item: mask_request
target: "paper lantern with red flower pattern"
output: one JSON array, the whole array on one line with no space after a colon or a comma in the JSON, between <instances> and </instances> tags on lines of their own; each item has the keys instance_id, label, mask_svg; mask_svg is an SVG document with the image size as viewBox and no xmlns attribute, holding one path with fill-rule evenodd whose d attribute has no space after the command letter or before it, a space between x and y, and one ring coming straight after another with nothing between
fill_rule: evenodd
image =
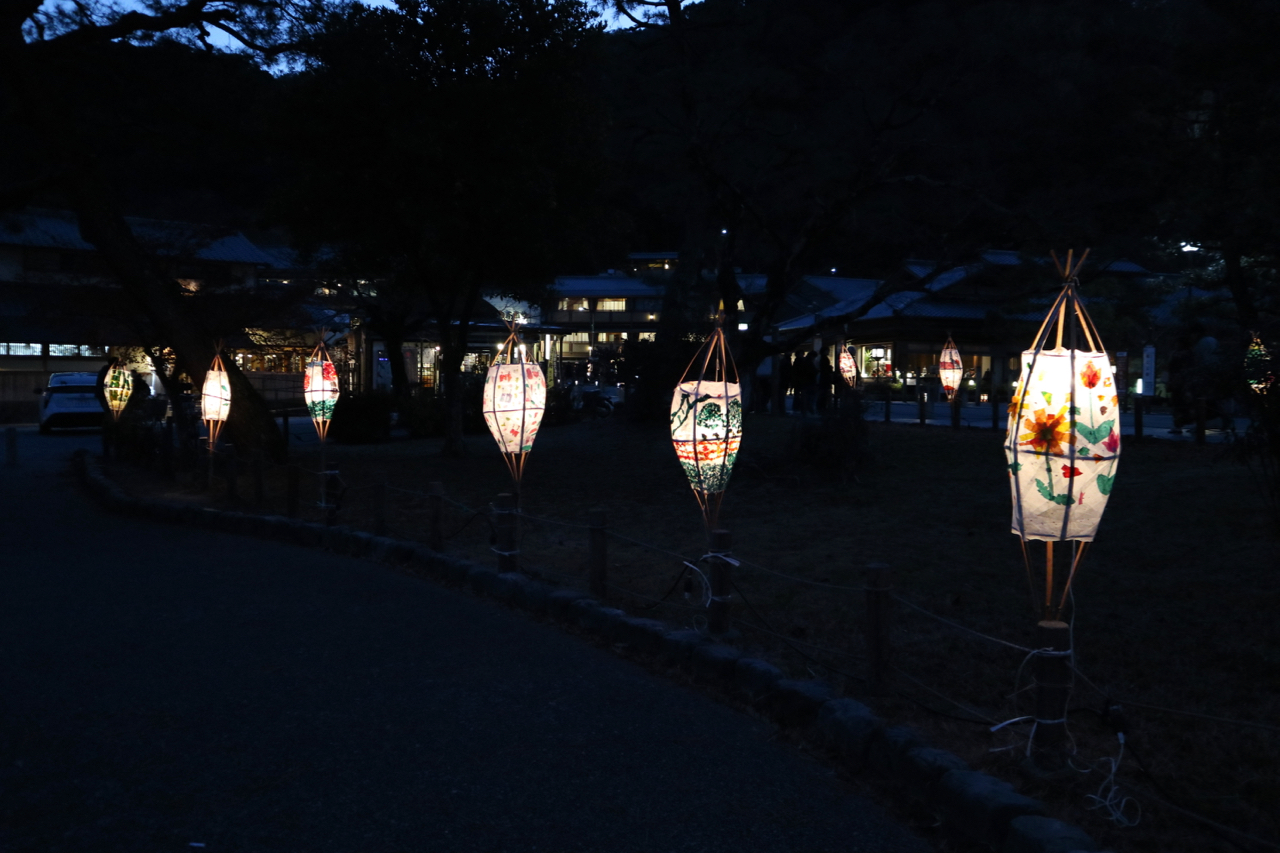
<instances>
[{"instance_id":1,"label":"paper lantern with red flower pattern","mask_svg":"<svg viewBox=\"0 0 1280 853\"><path fill-rule=\"evenodd\" d=\"M858 376L858 367L855 358L846 345L840 349L838 360L838 368L841 376L850 387L856 387Z\"/></svg>"},{"instance_id":2,"label":"paper lantern with red flower pattern","mask_svg":"<svg viewBox=\"0 0 1280 853\"><path fill-rule=\"evenodd\" d=\"M510 335L495 357L495 362L488 370L484 387L482 408L485 420L506 461L516 483L521 482L526 456L533 446L546 406L546 380L539 365L525 360L525 348L519 341L513 321ZM507 362L497 362L505 354Z\"/></svg>"},{"instance_id":3,"label":"paper lantern with red flower pattern","mask_svg":"<svg viewBox=\"0 0 1280 853\"><path fill-rule=\"evenodd\" d=\"M944 392L948 401L953 399L963 377L964 370L960 355L954 342L949 336L941 354L939 362L939 375Z\"/></svg>"},{"instance_id":4,"label":"paper lantern with red flower pattern","mask_svg":"<svg viewBox=\"0 0 1280 853\"><path fill-rule=\"evenodd\" d=\"M323 342L317 345L305 367L303 382L303 397L321 442L325 441L327 433L340 392L336 368L329 356Z\"/></svg>"}]
</instances>

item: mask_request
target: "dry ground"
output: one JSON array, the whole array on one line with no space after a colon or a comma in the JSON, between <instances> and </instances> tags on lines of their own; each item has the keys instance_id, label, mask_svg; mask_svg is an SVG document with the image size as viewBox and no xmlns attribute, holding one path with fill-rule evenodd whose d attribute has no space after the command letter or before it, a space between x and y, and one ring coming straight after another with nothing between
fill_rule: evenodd
<instances>
[{"instance_id":1,"label":"dry ground","mask_svg":"<svg viewBox=\"0 0 1280 853\"><path fill-rule=\"evenodd\" d=\"M1080 772L1067 781L1019 784L1116 851L1269 849L1163 806L1167 801L1273 843L1280 839L1280 731L1139 708L1133 702L1280 727L1280 559L1249 470L1233 461L1229 447L1149 441L1127 444L1106 516L1076 583L1074 632L1079 672L1070 717ZM999 433L870 423L869 455L851 478L807 446L797 419L752 415L745 423L743 452L722 509L722 526L731 529L735 555L747 562L735 573L740 644L769 656L797 675L823 677L893 721L910 723L978 768L1014 780L1029 729L1020 724L991 733L990 724L1030 713L1023 653L964 633L896 604L892 640L898 695L868 698L864 685L863 569L869 562L889 563L900 596L942 617L1020 646L1030 645L1035 622L1020 550L1009 530L1009 496ZM678 585L663 605L651 604L670 590L686 559L705 551L700 514L661 425L614 419L545 428L528 462L523 490L522 560L527 570L563 584L585 587L588 509L608 512L610 603L675 623L701 625L700 584ZM476 434L467 459L444 459L434 439L328 449L347 485L340 521L371 528L378 487L390 485L388 522L394 534L425 540L426 490L432 480L446 485L446 551L492 562L487 519L463 508L482 509L511 482L490 438ZM1127 817L1142 816L1136 827L1123 828L1091 808L1118 742L1097 712L1116 700L1125 706L1130 741L1118 774ZM147 472L116 465L115 474L129 487L187 500L220 501L181 478L172 485ZM284 474L268 471L264 512L284 511ZM302 474L303 514L318 519L314 476ZM320 459L314 443L293 447L295 463L314 472ZM239 490L251 510L253 489L246 475ZM763 569L830 584L803 585Z\"/></svg>"}]
</instances>

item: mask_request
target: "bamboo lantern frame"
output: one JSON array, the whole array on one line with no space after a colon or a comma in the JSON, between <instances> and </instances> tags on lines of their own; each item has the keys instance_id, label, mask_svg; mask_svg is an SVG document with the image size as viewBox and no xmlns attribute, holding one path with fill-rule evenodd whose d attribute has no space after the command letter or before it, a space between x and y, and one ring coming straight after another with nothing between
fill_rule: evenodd
<instances>
[{"instance_id":1,"label":"bamboo lantern frame","mask_svg":"<svg viewBox=\"0 0 1280 853\"><path fill-rule=\"evenodd\" d=\"M724 310L721 302L713 332L688 365L674 391L671 412L671 428L673 444L699 504L708 533L717 528L725 488L740 445L742 430L742 412L740 378L726 342L723 326ZM701 408L706 401L722 407L724 436L704 437L703 414L710 408Z\"/></svg>"},{"instance_id":2,"label":"bamboo lantern frame","mask_svg":"<svg viewBox=\"0 0 1280 853\"><path fill-rule=\"evenodd\" d=\"M117 363L113 363L108 369L104 377L103 388L106 401L114 420L118 421L121 415L125 409L132 394L132 372L127 368L120 367Z\"/></svg>"},{"instance_id":3,"label":"bamboo lantern frame","mask_svg":"<svg viewBox=\"0 0 1280 853\"><path fill-rule=\"evenodd\" d=\"M1069 251L1064 265L1051 253L1064 284L1023 359L1024 365L1010 409L1009 427L1005 442L1014 508L1012 531L1019 536L1033 602L1036 608L1031 557L1027 545L1028 538L1046 542L1043 619L1060 619L1079 566L1092 540L1111 490L1120 450L1119 410L1111 367L1099 336L1078 293L1078 272L1088 255L1087 249L1077 262ZM1060 594L1055 602L1054 543L1072 541L1070 568ZM1065 387L1035 385L1046 375L1060 373L1065 365ZM1094 423L1096 411L1100 418L1112 413L1113 422ZM1065 480L1065 490L1060 494L1053 488L1058 479ZM1026 507L1040 501L1042 509L1028 513ZM1030 466L1030 475L1022 474L1023 466ZM1042 471L1046 480L1035 479ZM1080 418L1088 412L1089 423ZM1034 482L1034 494L1027 488Z\"/></svg>"},{"instance_id":4,"label":"bamboo lantern frame","mask_svg":"<svg viewBox=\"0 0 1280 853\"><path fill-rule=\"evenodd\" d=\"M953 338L949 335L944 346L939 359L939 378L948 402L952 402L959 391L964 378L964 369L962 360Z\"/></svg>"},{"instance_id":5,"label":"bamboo lantern frame","mask_svg":"<svg viewBox=\"0 0 1280 853\"><path fill-rule=\"evenodd\" d=\"M322 448L325 444L333 413L340 391L336 370L324 344L322 331L320 341L316 346L308 360L305 370L303 395L311 418L316 429ZM314 367L319 367L319 377L315 376ZM320 381L318 388L315 381L318 377Z\"/></svg>"},{"instance_id":6,"label":"bamboo lantern frame","mask_svg":"<svg viewBox=\"0 0 1280 853\"><path fill-rule=\"evenodd\" d=\"M546 407L546 381L540 366L526 358L525 344L521 343L516 320L507 320L509 335L494 355L486 377L483 405L484 418L502 454L519 494L528 454L536 437ZM520 394L520 407L511 409L498 409L497 394L501 380L513 378L511 371L501 371L502 366L520 363L522 369L518 371ZM520 421L517 432L509 436L500 421L501 414L519 412Z\"/></svg>"},{"instance_id":7,"label":"bamboo lantern frame","mask_svg":"<svg viewBox=\"0 0 1280 853\"><path fill-rule=\"evenodd\" d=\"M209 437L209 453L213 453L223 427L229 415L231 400L230 385L220 350L216 354L203 382L201 403L202 417L206 424Z\"/></svg>"},{"instance_id":8,"label":"bamboo lantern frame","mask_svg":"<svg viewBox=\"0 0 1280 853\"><path fill-rule=\"evenodd\" d=\"M856 358L850 350L848 344L844 344L840 348L838 356L838 370L843 379L850 388L857 387L859 375L859 367Z\"/></svg>"}]
</instances>

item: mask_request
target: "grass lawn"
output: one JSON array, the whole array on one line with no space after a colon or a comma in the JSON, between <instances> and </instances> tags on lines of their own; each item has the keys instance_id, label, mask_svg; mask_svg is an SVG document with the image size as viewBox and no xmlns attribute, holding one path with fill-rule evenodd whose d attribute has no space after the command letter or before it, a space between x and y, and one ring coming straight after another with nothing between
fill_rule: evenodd
<instances>
[{"instance_id":1,"label":"grass lawn","mask_svg":"<svg viewBox=\"0 0 1280 853\"><path fill-rule=\"evenodd\" d=\"M1124 851L1263 849L1236 835L1234 848L1205 825L1161 804L1162 799L1274 843L1280 838L1280 732L1141 708L1130 702L1280 726L1280 580L1277 544L1249 469L1233 461L1229 446L1150 441L1126 444L1106 516L1074 584L1077 677L1069 707L1080 772L1055 782L1017 782L1025 792L1051 802L1056 816L1082 826L1107 848ZM1009 532L1010 498L999 432L869 423L869 453L851 477L835 455L794 418L747 415L740 457L720 514L743 565L734 570L739 645L768 656L796 676L826 678L891 721L911 724L976 767L1015 782L1030 727L1020 723L991 732L990 725L1032 712L1025 653L966 634L898 603L893 608L892 647L896 694L884 698L866 696L863 574L867 563L889 563L897 595L935 614L1019 646L1030 646L1036 621L1018 540ZM608 513L610 604L685 625L704 624L700 584L680 585L659 605L688 560L706 551L701 517L662 423L638 424L617 416L607 420L544 428L528 460L522 497L521 560L526 570L557 582L586 588L587 511L600 508ZM375 494L389 484L388 524L395 535L426 540L427 484L440 480L450 501L445 515L446 551L492 563L487 520L461 508L483 509L511 480L489 436L474 435L465 459L444 459L437 440L397 440L375 445L329 447L347 485L340 522L371 528ZM1098 712L1118 700L1129 726L1128 747L1117 777L1138 826L1123 829L1091 806L1119 743ZM128 487L187 500L218 499L117 464L113 473ZM283 512L284 475L271 471L263 512ZM316 444L293 446L295 462L314 471L319 462ZM314 479L302 474L304 514L318 519ZM803 584L766 570L827 584ZM239 494L253 495L245 476Z\"/></svg>"}]
</instances>

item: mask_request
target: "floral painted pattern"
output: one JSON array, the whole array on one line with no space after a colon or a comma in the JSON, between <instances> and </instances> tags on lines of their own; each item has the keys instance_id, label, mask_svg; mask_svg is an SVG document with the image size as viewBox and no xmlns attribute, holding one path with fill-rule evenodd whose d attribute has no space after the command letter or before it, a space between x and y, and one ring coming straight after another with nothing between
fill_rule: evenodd
<instances>
[{"instance_id":1,"label":"floral painted pattern","mask_svg":"<svg viewBox=\"0 0 1280 853\"><path fill-rule=\"evenodd\" d=\"M953 341L949 337L941 354L939 361L939 377L948 400L951 400L959 386L963 376L963 365L958 350Z\"/></svg>"},{"instance_id":2,"label":"floral painted pattern","mask_svg":"<svg viewBox=\"0 0 1280 853\"><path fill-rule=\"evenodd\" d=\"M483 411L486 424L502 452L511 454L529 452L532 448L545 410L546 400L546 382L540 366L528 361L493 365L488 369L483 396Z\"/></svg>"},{"instance_id":3,"label":"floral painted pattern","mask_svg":"<svg viewBox=\"0 0 1280 853\"><path fill-rule=\"evenodd\" d=\"M687 381L680 384L673 394L670 417L672 439L679 460L694 490L707 494L725 490L740 447L742 431L742 407L740 386L736 383Z\"/></svg>"},{"instance_id":4,"label":"floral painted pattern","mask_svg":"<svg viewBox=\"0 0 1280 853\"><path fill-rule=\"evenodd\" d=\"M1023 353L1024 368L1011 404L1005 447L1014 505L1012 531L1024 539L1092 541L1113 485L1120 448L1118 405L1110 364L1105 353L1058 350Z\"/></svg>"},{"instance_id":5,"label":"floral painted pattern","mask_svg":"<svg viewBox=\"0 0 1280 853\"><path fill-rule=\"evenodd\" d=\"M339 388L335 365L327 358L309 360L304 371L304 384L303 393L312 420L318 422L331 420L339 393Z\"/></svg>"},{"instance_id":6,"label":"floral painted pattern","mask_svg":"<svg viewBox=\"0 0 1280 853\"><path fill-rule=\"evenodd\" d=\"M852 354L846 349L842 349L839 354L839 362L838 366L840 374L846 383L851 387L856 385L858 375L857 364Z\"/></svg>"}]
</instances>

